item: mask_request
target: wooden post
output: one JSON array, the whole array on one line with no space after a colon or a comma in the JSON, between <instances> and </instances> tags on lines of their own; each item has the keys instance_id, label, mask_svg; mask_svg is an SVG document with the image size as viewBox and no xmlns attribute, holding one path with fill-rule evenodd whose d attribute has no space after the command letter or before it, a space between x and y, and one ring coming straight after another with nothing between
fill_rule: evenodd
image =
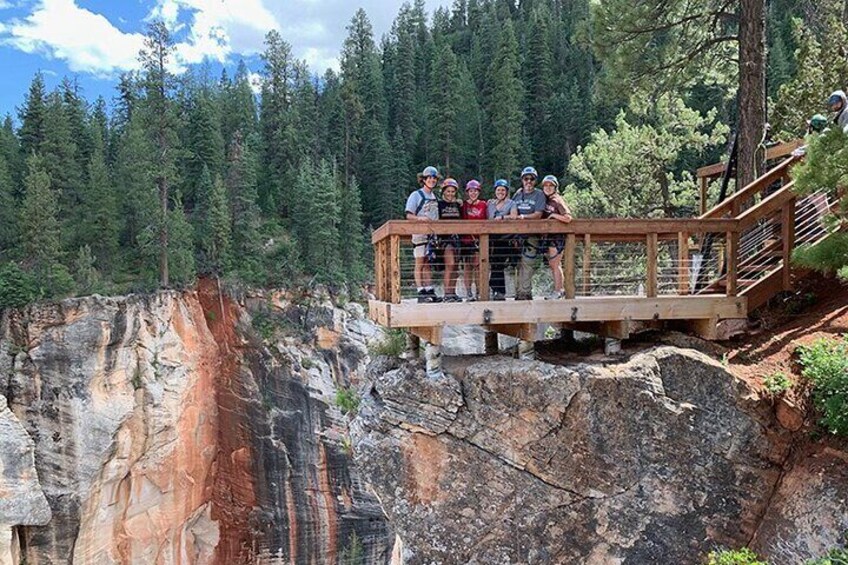
<instances>
[{"instance_id":1,"label":"wooden post","mask_svg":"<svg viewBox=\"0 0 848 565\"><path fill-rule=\"evenodd\" d=\"M400 236L393 234L390 238L390 252L389 279L390 290L389 301L393 303L401 303L401 276L400 253Z\"/></svg>"},{"instance_id":2,"label":"wooden post","mask_svg":"<svg viewBox=\"0 0 848 565\"><path fill-rule=\"evenodd\" d=\"M375 289L376 300L385 301L383 272L383 262L384 258L383 251L383 241L378 241L374 246Z\"/></svg>"},{"instance_id":3,"label":"wooden post","mask_svg":"<svg viewBox=\"0 0 848 565\"><path fill-rule=\"evenodd\" d=\"M783 268L783 290L792 290L791 263L791 255L795 245L795 212L796 202L794 198L786 203L782 211L781 224L782 254Z\"/></svg>"},{"instance_id":4,"label":"wooden post","mask_svg":"<svg viewBox=\"0 0 848 565\"><path fill-rule=\"evenodd\" d=\"M689 295L689 234L681 231L678 235L678 293L681 295Z\"/></svg>"},{"instance_id":5,"label":"wooden post","mask_svg":"<svg viewBox=\"0 0 848 565\"><path fill-rule=\"evenodd\" d=\"M727 232L726 236L727 242L726 249L727 279L727 285L726 292L727 296L736 296L738 292L737 275L738 258L739 236L739 232Z\"/></svg>"},{"instance_id":6,"label":"wooden post","mask_svg":"<svg viewBox=\"0 0 848 565\"><path fill-rule=\"evenodd\" d=\"M591 235L587 233L584 237L583 260L582 270L583 276L583 288L582 292L586 296L590 295L591 269Z\"/></svg>"},{"instance_id":7,"label":"wooden post","mask_svg":"<svg viewBox=\"0 0 848 565\"><path fill-rule=\"evenodd\" d=\"M482 234L479 238L479 260L477 288L479 300L487 302L490 298L489 278L490 268L490 255L489 234Z\"/></svg>"},{"instance_id":8,"label":"wooden post","mask_svg":"<svg viewBox=\"0 0 848 565\"><path fill-rule=\"evenodd\" d=\"M575 234L567 234L566 239L564 253L564 267L563 271L564 279L564 286L565 298L570 299L575 298L576 291L575 284L575 264L576 238Z\"/></svg>"},{"instance_id":9,"label":"wooden post","mask_svg":"<svg viewBox=\"0 0 848 565\"><path fill-rule=\"evenodd\" d=\"M700 215L706 214L707 208L707 203L708 181L708 177L701 177L700 180L700 192L699 196L700 200L699 205L700 211Z\"/></svg>"},{"instance_id":10,"label":"wooden post","mask_svg":"<svg viewBox=\"0 0 848 565\"><path fill-rule=\"evenodd\" d=\"M657 269L658 251L658 234L652 233L647 235L647 269L646 296L650 298L656 297L658 293L658 273Z\"/></svg>"}]
</instances>

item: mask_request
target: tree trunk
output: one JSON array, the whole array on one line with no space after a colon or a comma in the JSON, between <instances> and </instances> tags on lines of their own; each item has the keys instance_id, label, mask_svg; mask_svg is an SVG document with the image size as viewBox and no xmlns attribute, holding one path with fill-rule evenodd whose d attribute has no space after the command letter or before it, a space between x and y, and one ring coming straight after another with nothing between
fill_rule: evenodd
<instances>
[{"instance_id":1,"label":"tree trunk","mask_svg":"<svg viewBox=\"0 0 848 565\"><path fill-rule=\"evenodd\" d=\"M764 150L760 147L764 132L766 116L766 65L765 0L740 0L739 25L739 110L738 117L739 147L737 175L737 190L751 182L761 174L765 155Z\"/></svg>"}]
</instances>

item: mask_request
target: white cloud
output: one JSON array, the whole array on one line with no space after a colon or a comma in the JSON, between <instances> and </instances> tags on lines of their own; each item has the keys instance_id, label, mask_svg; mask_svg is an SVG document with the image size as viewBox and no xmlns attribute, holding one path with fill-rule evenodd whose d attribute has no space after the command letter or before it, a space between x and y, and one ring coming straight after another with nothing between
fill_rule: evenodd
<instances>
[{"instance_id":1,"label":"white cloud","mask_svg":"<svg viewBox=\"0 0 848 565\"><path fill-rule=\"evenodd\" d=\"M2 10L9 9L13 7L12 3L6 0L0 0L0 10Z\"/></svg>"},{"instance_id":2,"label":"white cloud","mask_svg":"<svg viewBox=\"0 0 848 565\"><path fill-rule=\"evenodd\" d=\"M41 0L33 13L23 19L7 22L4 29L0 29L0 42L10 45L28 53L39 53L48 57L65 60L72 71L106 75L137 67L137 54L143 45L143 35L135 33L125 33L116 28L103 16L77 6L74 0Z\"/></svg>"}]
</instances>

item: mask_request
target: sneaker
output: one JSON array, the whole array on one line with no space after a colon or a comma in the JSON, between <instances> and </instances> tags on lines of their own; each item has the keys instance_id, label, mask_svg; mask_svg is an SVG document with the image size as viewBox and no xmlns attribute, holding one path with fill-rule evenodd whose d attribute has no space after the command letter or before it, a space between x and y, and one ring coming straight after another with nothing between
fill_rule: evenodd
<instances>
[{"instance_id":1,"label":"sneaker","mask_svg":"<svg viewBox=\"0 0 848 565\"><path fill-rule=\"evenodd\" d=\"M505 301L506 299L505 295L503 293L497 292L493 292L492 296L492 300L497 301Z\"/></svg>"},{"instance_id":2,"label":"sneaker","mask_svg":"<svg viewBox=\"0 0 848 565\"><path fill-rule=\"evenodd\" d=\"M545 297L545 300L558 300L563 299L565 295L563 291L554 291Z\"/></svg>"},{"instance_id":3,"label":"sneaker","mask_svg":"<svg viewBox=\"0 0 848 565\"><path fill-rule=\"evenodd\" d=\"M418 303L425 303L432 302L430 296L426 290L419 290L418 292L417 299Z\"/></svg>"},{"instance_id":4,"label":"sneaker","mask_svg":"<svg viewBox=\"0 0 848 565\"><path fill-rule=\"evenodd\" d=\"M430 299L426 302L434 303L438 303L443 302L443 298L436 295L435 290L431 288L426 290L425 291L429 298Z\"/></svg>"},{"instance_id":5,"label":"sneaker","mask_svg":"<svg viewBox=\"0 0 848 565\"><path fill-rule=\"evenodd\" d=\"M474 302L478 299L474 295L469 293L466 298L466 302Z\"/></svg>"},{"instance_id":6,"label":"sneaker","mask_svg":"<svg viewBox=\"0 0 848 565\"><path fill-rule=\"evenodd\" d=\"M517 294L515 298L516 301L520 301L533 300L532 295L528 294Z\"/></svg>"},{"instance_id":7,"label":"sneaker","mask_svg":"<svg viewBox=\"0 0 848 565\"><path fill-rule=\"evenodd\" d=\"M446 303L450 302L451 303L462 302L462 300L459 296L454 293L450 294L445 294L443 301Z\"/></svg>"}]
</instances>

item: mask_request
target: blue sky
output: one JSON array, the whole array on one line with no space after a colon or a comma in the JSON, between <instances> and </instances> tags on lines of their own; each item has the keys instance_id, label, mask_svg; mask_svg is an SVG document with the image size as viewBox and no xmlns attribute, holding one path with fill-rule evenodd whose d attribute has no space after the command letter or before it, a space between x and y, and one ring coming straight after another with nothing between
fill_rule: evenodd
<instances>
[{"instance_id":1,"label":"blue sky","mask_svg":"<svg viewBox=\"0 0 848 565\"><path fill-rule=\"evenodd\" d=\"M346 33L345 27L357 8L364 7L373 24L377 38L388 31L403 0L234 0L0 0L0 116L11 113L21 104L34 73L41 70L49 87L53 87L65 76L74 77L90 101L101 95L111 102L115 80L119 73L134 68L146 22L153 18L164 19L173 31L177 45L176 70L180 72L193 66L207 63L216 75L222 66L232 67L243 57L253 71L262 67L257 55L262 50L262 39L268 30L277 29L292 46L296 56L307 61L315 73L321 73L327 68L337 68L339 50ZM430 12L440 5L449 5L451 0L426 0Z\"/></svg>"}]
</instances>

